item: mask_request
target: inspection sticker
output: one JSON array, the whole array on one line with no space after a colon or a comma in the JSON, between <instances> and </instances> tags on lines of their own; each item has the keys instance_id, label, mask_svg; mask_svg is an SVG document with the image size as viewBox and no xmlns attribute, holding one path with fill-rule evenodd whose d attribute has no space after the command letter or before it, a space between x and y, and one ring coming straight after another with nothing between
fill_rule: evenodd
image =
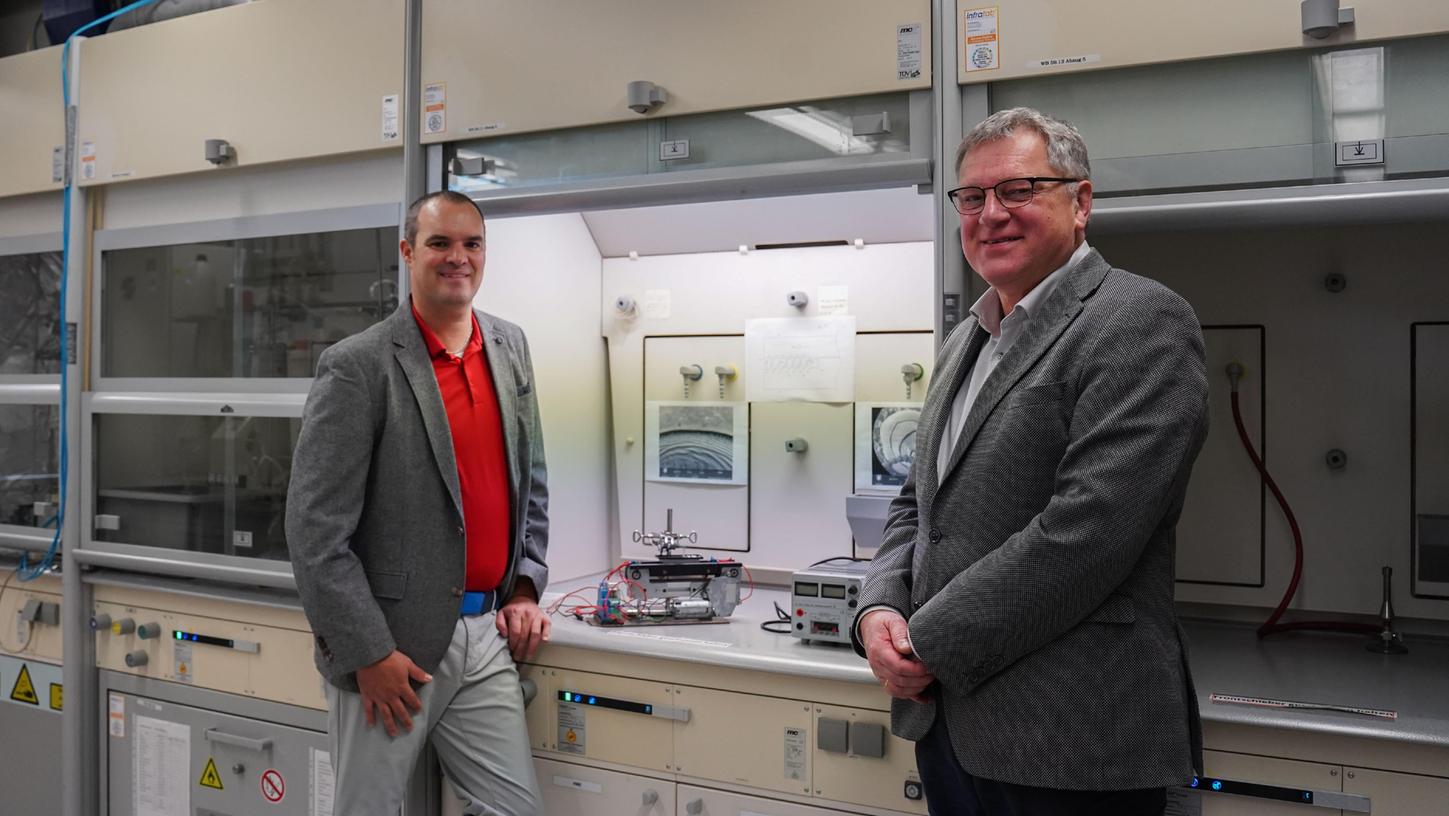
<instances>
[{"instance_id":1,"label":"inspection sticker","mask_svg":"<svg viewBox=\"0 0 1449 816\"><path fill-rule=\"evenodd\" d=\"M999 7L986 7L966 10L964 14L964 48L966 60L966 70L969 72L998 69L1000 65L1000 45L998 23Z\"/></svg>"},{"instance_id":2,"label":"inspection sticker","mask_svg":"<svg viewBox=\"0 0 1449 816\"><path fill-rule=\"evenodd\" d=\"M586 730L586 714L581 704L559 701L558 706L558 729L557 750L561 752L581 755L585 754Z\"/></svg>"},{"instance_id":3,"label":"inspection sticker","mask_svg":"<svg viewBox=\"0 0 1449 816\"><path fill-rule=\"evenodd\" d=\"M425 86L423 98L423 131L427 134L443 133L446 129L446 83L433 83Z\"/></svg>"},{"instance_id":4,"label":"inspection sticker","mask_svg":"<svg viewBox=\"0 0 1449 816\"><path fill-rule=\"evenodd\" d=\"M395 141L400 138L399 121L399 95L393 94L382 97L381 130L381 141L386 142Z\"/></svg>"},{"instance_id":5,"label":"inspection sticker","mask_svg":"<svg viewBox=\"0 0 1449 816\"><path fill-rule=\"evenodd\" d=\"M798 781L805 780L806 758L806 734L804 729L796 728L784 728L784 772L785 778Z\"/></svg>"},{"instance_id":6,"label":"inspection sticker","mask_svg":"<svg viewBox=\"0 0 1449 816\"><path fill-rule=\"evenodd\" d=\"M61 670L58 666L32 661L24 661L8 656L0 656L0 702L29 707L58 714L61 710Z\"/></svg>"},{"instance_id":7,"label":"inspection sticker","mask_svg":"<svg viewBox=\"0 0 1449 816\"><path fill-rule=\"evenodd\" d=\"M125 738L126 734L125 721L125 713L126 709L125 698L119 694L111 693L108 699L108 727L110 736L116 738Z\"/></svg>"},{"instance_id":8,"label":"inspection sticker","mask_svg":"<svg viewBox=\"0 0 1449 816\"><path fill-rule=\"evenodd\" d=\"M896 25L897 45L897 66L898 80L907 80L920 78L922 74L922 33L923 25L918 23Z\"/></svg>"},{"instance_id":9,"label":"inspection sticker","mask_svg":"<svg viewBox=\"0 0 1449 816\"><path fill-rule=\"evenodd\" d=\"M83 179L94 179L96 175L96 149L94 141L82 141L80 151L81 173Z\"/></svg>"},{"instance_id":10,"label":"inspection sticker","mask_svg":"<svg viewBox=\"0 0 1449 816\"><path fill-rule=\"evenodd\" d=\"M311 756L310 770L311 784L311 798L309 816L333 816L335 795L335 776L329 752L311 748L310 752Z\"/></svg>"}]
</instances>

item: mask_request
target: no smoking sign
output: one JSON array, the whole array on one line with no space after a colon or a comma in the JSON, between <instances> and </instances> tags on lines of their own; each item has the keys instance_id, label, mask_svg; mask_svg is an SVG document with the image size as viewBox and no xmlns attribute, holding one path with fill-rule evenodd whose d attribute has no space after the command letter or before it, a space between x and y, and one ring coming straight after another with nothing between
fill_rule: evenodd
<instances>
[{"instance_id":1,"label":"no smoking sign","mask_svg":"<svg viewBox=\"0 0 1449 816\"><path fill-rule=\"evenodd\" d=\"M275 804L279 803L283 800L285 793L285 782L280 772L275 769L268 769L260 777L260 789L263 796L268 802Z\"/></svg>"}]
</instances>

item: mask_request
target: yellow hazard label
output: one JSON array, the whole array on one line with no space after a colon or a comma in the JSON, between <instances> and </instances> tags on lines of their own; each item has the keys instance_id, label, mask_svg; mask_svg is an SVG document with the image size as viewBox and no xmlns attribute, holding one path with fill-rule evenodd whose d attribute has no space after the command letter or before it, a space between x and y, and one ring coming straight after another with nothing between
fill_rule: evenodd
<instances>
[{"instance_id":1,"label":"yellow hazard label","mask_svg":"<svg viewBox=\"0 0 1449 816\"><path fill-rule=\"evenodd\" d=\"M569 729L566 733L565 737L567 742L572 743L577 743L577 733L573 729Z\"/></svg>"},{"instance_id":2,"label":"yellow hazard label","mask_svg":"<svg viewBox=\"0 0 1449 816\"><path fill-rule=\"evenodd\" d=\"M57 711L63 711L63 688L61 684L55 683L51 683L49 687L50 693L50 709Z\"/></svg>"},{"instance_id":3,"label":"yellow hazard label","mask_svg":"<svg viewBox=\"0 0 1449 816\"><path fill-rule=\"evenodd\" d=\"M39 699L29 672L28 665L22 664L18 677L10 693L10 699L19 702L34 705L39 705Z\"/></svg>"},{"instance_id":4,"label":"yellow hazard label","mask_svg":"<svg viewBox=\"0 0 1449 816\"><path fill-rule=\"evenodd\" d=\"M207 763L198 783L201 786L211 788L223 791L224 787L215 763L214 758L209 757Z\"/></svg>"}]
</instances>

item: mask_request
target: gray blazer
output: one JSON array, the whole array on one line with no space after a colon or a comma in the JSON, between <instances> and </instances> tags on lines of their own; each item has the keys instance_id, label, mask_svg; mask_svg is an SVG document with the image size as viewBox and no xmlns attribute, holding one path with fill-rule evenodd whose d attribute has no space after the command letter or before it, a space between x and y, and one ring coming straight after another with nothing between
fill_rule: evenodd
<instances>
[{"instance_id":1,"label":"gray blazer","mask_svg":"<svg viewBox=\"0 0 1449 816\"><path fill-rule=\"evenodd\" d=\"M1202 764L1198 708L1174 607L1175 534L1190 471L1207 431L1207 387L1202 335L1195 314L1182 298L1156 282L1112 268L1094 250L1069 272L982 386L945 473L938 473L938 451L954 398L988 335L971 317L944 342L922 413L914 468L889 511L885 535L862 591L861 608L884 603L907 616L915 651L937 678L930 703L893 700L892 731L905 739L922 739L938 713L945 717L959 764L974 775L1015 784L1078 790L1116 790L1180 785Z\"/></svg>"},{"instance_id":2,"label":"gray blazer","mask_svg":"<svg viewBox=\"0 0 1449 816\"><path fill-rule=\"evenodd\" d=\"M355 691L355 671L386 656L396 647L427 672L435 671L448 647L459 614L465 570L464 522L450 428L434 370L407 300L389 318L325 350L307 399L293 460L286 515L286 532L298 590L315 637L317 667L328 682ZM520 327L475 310L502 417L513 515L508 569L500 589L506 599L520 576L530 578L540 595L547 584L547 493L544 451L529 348Z\"/></svg>"}]
</instances>

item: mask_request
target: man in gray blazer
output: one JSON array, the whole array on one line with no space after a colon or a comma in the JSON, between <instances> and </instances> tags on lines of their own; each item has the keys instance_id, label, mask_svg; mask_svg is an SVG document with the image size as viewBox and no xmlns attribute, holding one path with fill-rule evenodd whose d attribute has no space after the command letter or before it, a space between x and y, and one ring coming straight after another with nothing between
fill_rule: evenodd
<instances>
[{"instance_id":1,"label":"man in gray blazer","mask_svg":"<svg viewBox=\"0 0 1449 816\"><path fill-rule=\"evenodd\" d=\"M1183 299L1156 282L1111 267L1084 239L1093 201L1086 146L1073 126L1022 107L994 114L971 131L956 154L959 187L946 193L961 215L961 243L967 261L990 287L942 346L922 413L913 470L889 511L884 540L871 566L854 629L855 645L893 699L892 731L917 743L918 763L931 814L1161 814L1167 787L1185 783L1202 763L1197 704L1174 607L1174 546L1189 473L1207 431L1207 386L1202 335L1194 313Z\"/></svg>"},{"instance_id":2,"label":"man in gray blazer","mask_svg":"<svg viewBox=\"0 0 1449 816\"><path fill-rule=\"evenodd\" d=\"M308 397L292 466L285 526L299 593L316 639L316 665L326 681L338 814L396 816L412 770L425 742L431 742L468 814L535 814L540 808L515 660L528 660L549 633L549 621L536 602L546 585L547 495L543 443L527 341L519 327L471 308L485 268L485 225L476 204L457 193L438 193L411 205L400 250L409 267L412 297L387 319L323 352Z\"/></svg>"}]
</instances>

